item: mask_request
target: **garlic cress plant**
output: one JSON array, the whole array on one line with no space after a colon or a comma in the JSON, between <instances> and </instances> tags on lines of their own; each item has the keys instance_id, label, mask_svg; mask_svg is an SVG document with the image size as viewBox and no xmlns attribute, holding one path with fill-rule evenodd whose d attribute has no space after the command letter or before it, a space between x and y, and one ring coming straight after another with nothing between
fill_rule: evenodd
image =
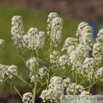
<instances>
[{"instance_id":1,"label":"garlic cress plant","mask_svg":"<svg viewBox=\"0 0 103 103\"><path fill-rule=\"evenodd\" d=\"M70 37L66 39L64 44L60 51L57 51L56 48L60 43L62 39L62 35L63 19L59 17L58 13L53 12L48 15L47 24L47 37L49 38L47 42L45 42L46 40L46 33L42 31L39 31L39 29L35 27L31 27L26 34L24 31L22 16L13 16L11 25L12 23L11 31L12 39L18 50L26 66L29 70L30 72L28 76L30 77L30 82L32 83L28 83L20 77L17 75L18 67L14 65L8 66L0 64L0 82L3 82L3 80L5 76L12 82L12 77L17 76L19 80L20 79L26 84L30 86L32 89L32 93L28 92L22 95L20 93L17 89L13 83L14 88L17 92L21 98L23 103L34 103L36 98L36 96L40 95L40 97L45 103L54 102L60 103L60 96L63 95L91 95L90 91L93 85L99 81L103 81L103 69L102 65L103 57L103 29L102 29L98 32L96 40L94 40L93 35L93 28L89 26L87 22L81 22L78 26L76 33L76 38ZM40 53L39 52L44 46L48 45L49 43L49 48L46 54L46 58L41 57ZM25 60L22 54L22 50L26 50L31 53L31 57L27 60ZM0 47L4 47L4 41L0 39ZM46 65L42 64L44 61ZM39 89L36 87L40 87ZM88 85L85 84L88 83Z\"/></svg>"}]
</instances>

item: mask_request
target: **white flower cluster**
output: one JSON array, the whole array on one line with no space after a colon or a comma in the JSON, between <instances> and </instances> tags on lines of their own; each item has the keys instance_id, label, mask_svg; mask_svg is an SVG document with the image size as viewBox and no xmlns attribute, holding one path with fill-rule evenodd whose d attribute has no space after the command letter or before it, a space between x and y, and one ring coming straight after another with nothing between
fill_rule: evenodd
<instances>
[{"instance_id":1,"label":"white flower cluster","mask_svg":"<svg viewBox=\"0 0 103 103\"><path fill-rule=\"evenodd\" d=\"M60 95L65 95L63 94L71 95L75 94L76 95L80 94L84 91L85 91L84 87L81 85L80 84L76 85L76 83L71 83L71 79L68 77L65 79L60 78L62 77L55 76L51 78L50 83L48 87L48 89L42 91L41 95L40 96L44 101L45 103L46 100L50 100L52 102L58 102L56 101L60 99Z\"/></svg>"},{"instance_id":2,"label":"white flower cluster","mask_svg":"<svg viewBox=\"0 0 103 103\"><path fill-rule=\"evenodd\" d=\"M0 64L0 82L2 82L5 76L8 76L10 79L13 78L13 75L17 75L18 69L18 67L14 65L8 66Z\"/></svg>"},{"instance_id":3,"label":"white flower cluster","mask_svg":"<svg viewBox=\"0 0 103 103\"><path fill-rule=\"evenodd\" d=\"M57 64L58 62L58 60L60 56L60 52L59 51L55 51L55 50L50 54L49 58L50 56L50 62L54 64Z\"/></svg>"},{"instance_id":4,"label":"white flower cluster","mask_svg":"<svg viewBox=\"0 0 103 103\"><path fill-rule=\"evenodd\" d=\"M84 27L89 26L88 23L84 22L81 22L78 26L76 33L76 36L81 36L81 32L82 32Z\"/></svg>"},{"instance_id":5,"label":"white flower cluster","mask_svg":"<svg viewBox=\"0 0 103 103\"><path fill-rule=\"evenodd\" d=\"M30 74L31 82L34 82L38 77L37 72L37 68L39 64L37 58L35 57L33 57L31 58L26 61L26 65L30 70Z\"/></svg>"},{"instance_id":6,"label":"white flower cluster","mask_svg":"<svg viewBox=\"0 0 103 103\"><path fill-rule=\"evenodd\" d=\"M95 43L93 46L93 50L92 54L93 56L96 60L98 64L101 63L103 56L103 43Z\"/></svg>"},{"instance_id":7,"label":"white flower cluster","mask_svg":"<svg viewBox=\"0 0 103 103\"><path fill-rule=\"evenodd\" d=\"M77 32L77 36L79 36L79 43L84 45L85 47L86 48L90 50L92 49L91 46L93 46L94 42L93 33L93 28L92 27L88 25L88 23L83 22L79 24L81 25L78 26Z\"/></svg>"},{"instance_id":8,"label":"white flower cluster","mask_svg":"<svg viewBox=\"0 0 103 103\"><path fill-rule=\"evenodd\" d=\"M80 95L82 96L89 95L91 94L91 93L87 91L83 91L83 93L82 91Z\"/></svg>"},{"instance_id":9,"label":"white flower cluster","mask_svg":"<svg viewBox=\"0 0 103 103\"><path fill-rule=\"evenodd\" d=\"M23 40L22 42L23 39L22 39L24 31L23 22L22 17L20 16L12 16L14 17L10 20L12 20L11 24L12 24L11 32L12 38L14 42L14 44L18 44L19 47L23 46L22 45Z\"/></svg>"},{"instance_id":10,"label":"white flower cluster","mask_svg":"<svg viewBox=\"0 0 103 103\"><path fill-rule=\"evenodd\" d=\"M103 29L102 29L98 32L97 36L96 41L98 43L103 43Z\"/></svg>"},{"instance_id":11,"label":"white flower cluster","mask_svg":"<svg viewBox=\"0 0 103 103\"><path fill-rule=\"evenodd\" d=\"M40 31L36 28L33 28L33 27L29 29L26 35L23 36L24 44L23 42L24 46L24 47L34 49L32 50L38 49L42 49L44 45L46 36L45 37L45 32L42 31L38 32Z\"/></svg>"},{"instance_id":12,"label":"white flower cluster","mask_svg":"<svg viewBox=\"0 0 103 103\"><path fill-rule=\"evenodd\" d=\"M62 38L62 30L63 22L62 18L60 18L58 14L53 12L48 15L48 20L47 18L48 25L47 30L49 31L46 33L50 35L50 41L51 39L50 45L54 45L52 46L57 47L60 42L61 42Z\"/></svg>"},{"instance_id":13,"label":"white flower cluster","mask_svg":"<svg viewBox=\"0 0 103 103\"><path fill-rule=\"evenodd\" d=\"M83 71L84 71L83 75L88 78L88 80L92 79L93 74L96 66L96 62L95 58L87 58L84 60L83 67Z\"/></svg>"},{"instance_id":14,"label":"white flower cluster","mask_svg":"<svg viewBox=\"0 0 103 103\"><path fill-rule=\"evenodd\" d=\"M83 90L84 92L84 87L81 85L80 84L76 85L76 83L70 83L67 88L66 91L67 94L69 95L73 95L80 94Z\"/></svg>"},{"instance_id":15,"label":"white flower cluster","mask_svg":"<svg viewBox=\"0 0 103 103\"><path fill-rule=\"evenodd\" d=\"M2 39L0 39L0 47L4 47L5 45L5 41Z\"/></svg>"},{"instance_id":16,"label":"white flower cluster","mask_svg":"<svg viewBox=\"0 0 103 103\"><path fill-rule=\"evenodd\" d=\"M100 67L95 73L95 78L97 79L101 76L103 75L103 67ZM103 78L99 80L103 82L102 79L103 81Z\"/></svg>"},{"instance_id":17,"label":"white flower cluster","mask_svg":"<svg viewBox=\"0 0 103 103\"><path fill-rule=\"evenodd\" d=\"M83 46L85 45L79 44L77 46L76 44L75 50L71 51L70 55L69 53L70 60L73 65L71 66L73 67L72 70L76 69L75 68L75 67L79 67L80 68L82 65L86 57L89 57L89 50L88 50ZM80 69L78 69L78 70L79 70Z\"/></svg>"},{"instance_id":18,"label":"white flower cluster","mask_svg":"<svg viewBox=\"0 0 103 103\"><path fill-rule=\"evenodd\" d=\"M100 30L98 34L98 36L95 41L93 37L93 29L89 24L85 22L81 22L78 27L76 33L76 35L78 38L69 37L66 39L62 49L60 50L62 51L66 50L66 54L69 59L68 60L70 65L72 62L72 66L71 70L77 70L78 75L79 74L82 74L82 76L87 77L89 81L91 78L92 80L96 68L98 65L98 69L101 66L103 58L103 38L102 40L103 36L103 29ZM65 64L68 64L65 60L61 60L62 65L65 62ZM61 64L60 66L62 66ZM59 59L60 61L60 58Z\"/></svg>"},{"instance_id":19,"label":"white flower cluster","mask_svg":"<svg viewBox=\"0 0 103 103\"><path fill-rule=\"evenodd\" d=\"M41 79L45 76L46 78L49 70L47 67L43 66L44 67L39 68L39 74Z\"/></svg>"},{"instance_id":20,"label":"white flower cluster","mask_svg":"<svg viewBox=\"0 0 103 103\"><path fill-rule=\"evenodd\" d=\"M26 92L28 93L23 94L22 102L25 103L34 103L34 98L31 92Z\"/></svg>"},{"instance_id":21,"label":"white flower cluster","mask_svg":"<svg viewBox=\"0 0 103 103\"><path fill-rule=\"evenodd\" d=\"M66 69L65 68L66 65L70 65L71 62L67 55L63 54L65 55L60 56L59 61L60 66L62 69Z\"/></svg>"},{"instance_id":22,"label":"white flower cluster","mask_svg":"<svg viewBox=\"0 0 103 103\"><path fill-rule=\"evenodd\" d=\"M60 56L60 52L59 51L55 51L55 49L50 55L50 61L52 65L52 70L54 65L55 70L58 70L60 68L65 69L66 64L67 65L70 65L70 60L67 55L63 54L65 55ZM56 68L55 69L55 67L56 67Z\"/></svg>"},{"instance_id":23,"label":"white flower cluster","mask_svg":"<svg viewBox=\"0 0 103 103\"><path fill-rule=\"evenodd\" d=\"M26 66L31 70L35 70L36 68L37 65L38 67L38 62L37 58L33 57L29 59L26 61Z\"/></svg>"},{"instance_id":24,"label":"white flower cluster","mask_svg":"<svg viewBox=\"0 0 103 103\"><path fill-rule=\"evenodd\" d=\"M72 37L68 37L65 41L65 42L62 49L60 50L63 51L68 49L69 51L68 47L73 46L75 46L77 43L77 39L76 39Z\"/></svg>"},{"instance_id":25,"label":"white flower cluster","mask_svg":"<svg viewBox=\"0 0 103 103\"><path fill-rule=\"evenodd\" d=\"M51 78L50 83L48 87L48 91L47 89L42 91L41 95L40 96L44 101L45 103L46 100L50 100L51 102L55 101L56 102L60 97L60 95L64 94L64 88L62 84L63 80L61 77L60 77L55 76Z\"/></svg>"},{"instance_id":26,"label":"white flower cluster","mask_svg":"<svg viewBox=\"0 0 103 103\"><path fill-rule=\"evenodd\" d=\"M12 24L11 22L12 26L11 31L12 38L14 42L15 45L16 43L19 47L23 47L35 50L36 49L42 49L44 46L46 35L45 37L45 32L41 31L40 32L37 28L31 27L28 31L26 35L23 35L24 33L23 21L21 16L14 16L12 19Z\"/></svg>"}]
</instances>

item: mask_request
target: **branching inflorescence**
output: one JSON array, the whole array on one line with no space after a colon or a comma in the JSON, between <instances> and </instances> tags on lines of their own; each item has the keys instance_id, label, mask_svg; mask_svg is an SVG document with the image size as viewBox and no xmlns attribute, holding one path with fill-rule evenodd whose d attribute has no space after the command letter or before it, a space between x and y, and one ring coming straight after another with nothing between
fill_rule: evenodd
<instances>
[{"instance_id":1,"label":"branching inflorescence","mask_svg":"<svg viewBox=\"0 0 103 103\"><path fill-rule=\"evenodd\" d=\"M49 44L49 48L47 54L47 59L42 58L39 53L39 50L43 48L46 44L45 39L46 41L46 33L42 31L39 31L39 29L34 27L30 28L27 33L24 33L23 21L21 16L14 16L12 19L12 24L11 33L14 44L16 45L18 49L21 48L27 49L32 54L30 59L28 59L25 63L25 64L30 71L30 79L32 83L34 83L33 91L32 93L28 92L24 94L23 93L22 102L27 103L34 103L37 94L39 93L41 98L43 99L43 102L60 102L60 96L65 94L68 95L91 95L90 91L93 85L99 80L103 81L103 76L102 78L103 72L102 62L103 58L103 29L102 29L98 32L96 40L94 40L93 35L93 29L89 24L85 22L81 22L78 27L76 33L76 38L72 37L67 37L63 46L63 47L60 52L54 49L58 46L62 39L62 35L63 19L59 17L58 13L53 12L48 15L47 24L47 35L49 38L48 42ZM17 75L17 66L11 65L12 66L8 66L2 65L0 63L0 81L2 82L5 75L9 77L10 79L14 76ZM5 41L1 40L0 41L0 46L3 47ZM45 64L47 65L41 64L41 60L48 64ZM89 85L86 86L84 85L87 81ZM37 86L40 86L40 88L37 92Z\"/></svg>"}]
</instances>

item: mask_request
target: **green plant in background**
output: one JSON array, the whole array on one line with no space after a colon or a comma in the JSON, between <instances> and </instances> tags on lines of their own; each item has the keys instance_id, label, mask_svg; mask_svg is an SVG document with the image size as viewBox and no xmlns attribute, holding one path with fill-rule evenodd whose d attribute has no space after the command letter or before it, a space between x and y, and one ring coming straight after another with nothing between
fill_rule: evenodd
<instances>
[{"instance_id":1,"label":"green plant in background","mask_svg":"<svg viewBox=\"0 0 103 103\"><path fill-rule=\"evenodd\" d=\"M62 34L63 20L64 19L60 18L58 14L53 12L48 15L47 24L47 36L45 32L39 30L38 28L32 27L25 34L24 30L23 21L21 16L14 16L12 19L12 26L11 31L12 39L17 48L19 53L21 57L28 69L30 73L29 78L30 76L31 83L29 83L17 74L18 70L17 66L13 65L9 66L0 64L0 75L1 73L0 81L3 82L8 79L12 84L14 88L17 92L21 98L24 103L34 103L36 96L40 95L40 96L43 100L43 102L60 102L60 95L66 94L69 95L86 95L91 94L90 91L94 84L99 80L103 81L103 76L102 78L103 72L102 62L103 54L103 29L99 30L98 36L96 40L94 40L93 35L93 29L85 22L81 22L78 27L76 33L76 38L72 37L68 37L65 41L65 42L61 51L57 51L56 49L61 42L62 38ZM32 89L32 93L28 92L24 94L22 96L13 83L13 76L15 76L27 85ZM24 56L25 52L29 52L31 54L30 59L26 60ZM41 49L45 48L46 45L48 48L44 54L40 53ZM88 83L88 85L85 84ZM3 41L1 44L2 45ZM6 77L5 79L3 78Z\"/></svg>"}]
</instances>

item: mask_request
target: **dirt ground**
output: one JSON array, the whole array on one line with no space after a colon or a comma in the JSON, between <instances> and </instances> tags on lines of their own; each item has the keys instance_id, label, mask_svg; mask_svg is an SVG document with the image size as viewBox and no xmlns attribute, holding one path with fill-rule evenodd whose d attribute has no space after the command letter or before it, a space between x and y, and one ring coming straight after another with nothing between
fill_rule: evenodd
<instances>
[{"instance_id":1,"label":"dirt ground","mask_svg":"<svg viewBox=\"0 0 103 103\"><path fill-rule=\"evenodd\" d=\"M3 3L9 5L15 5L25 8L30 9L36 11L40 11L49 13L52 12L56 12L60 14L65 15L69 17L70 17L81 20L81 21L85 20L94 21L103 22L103 0L0 0L0 3Z\"/></svg>"}]
</instances>

